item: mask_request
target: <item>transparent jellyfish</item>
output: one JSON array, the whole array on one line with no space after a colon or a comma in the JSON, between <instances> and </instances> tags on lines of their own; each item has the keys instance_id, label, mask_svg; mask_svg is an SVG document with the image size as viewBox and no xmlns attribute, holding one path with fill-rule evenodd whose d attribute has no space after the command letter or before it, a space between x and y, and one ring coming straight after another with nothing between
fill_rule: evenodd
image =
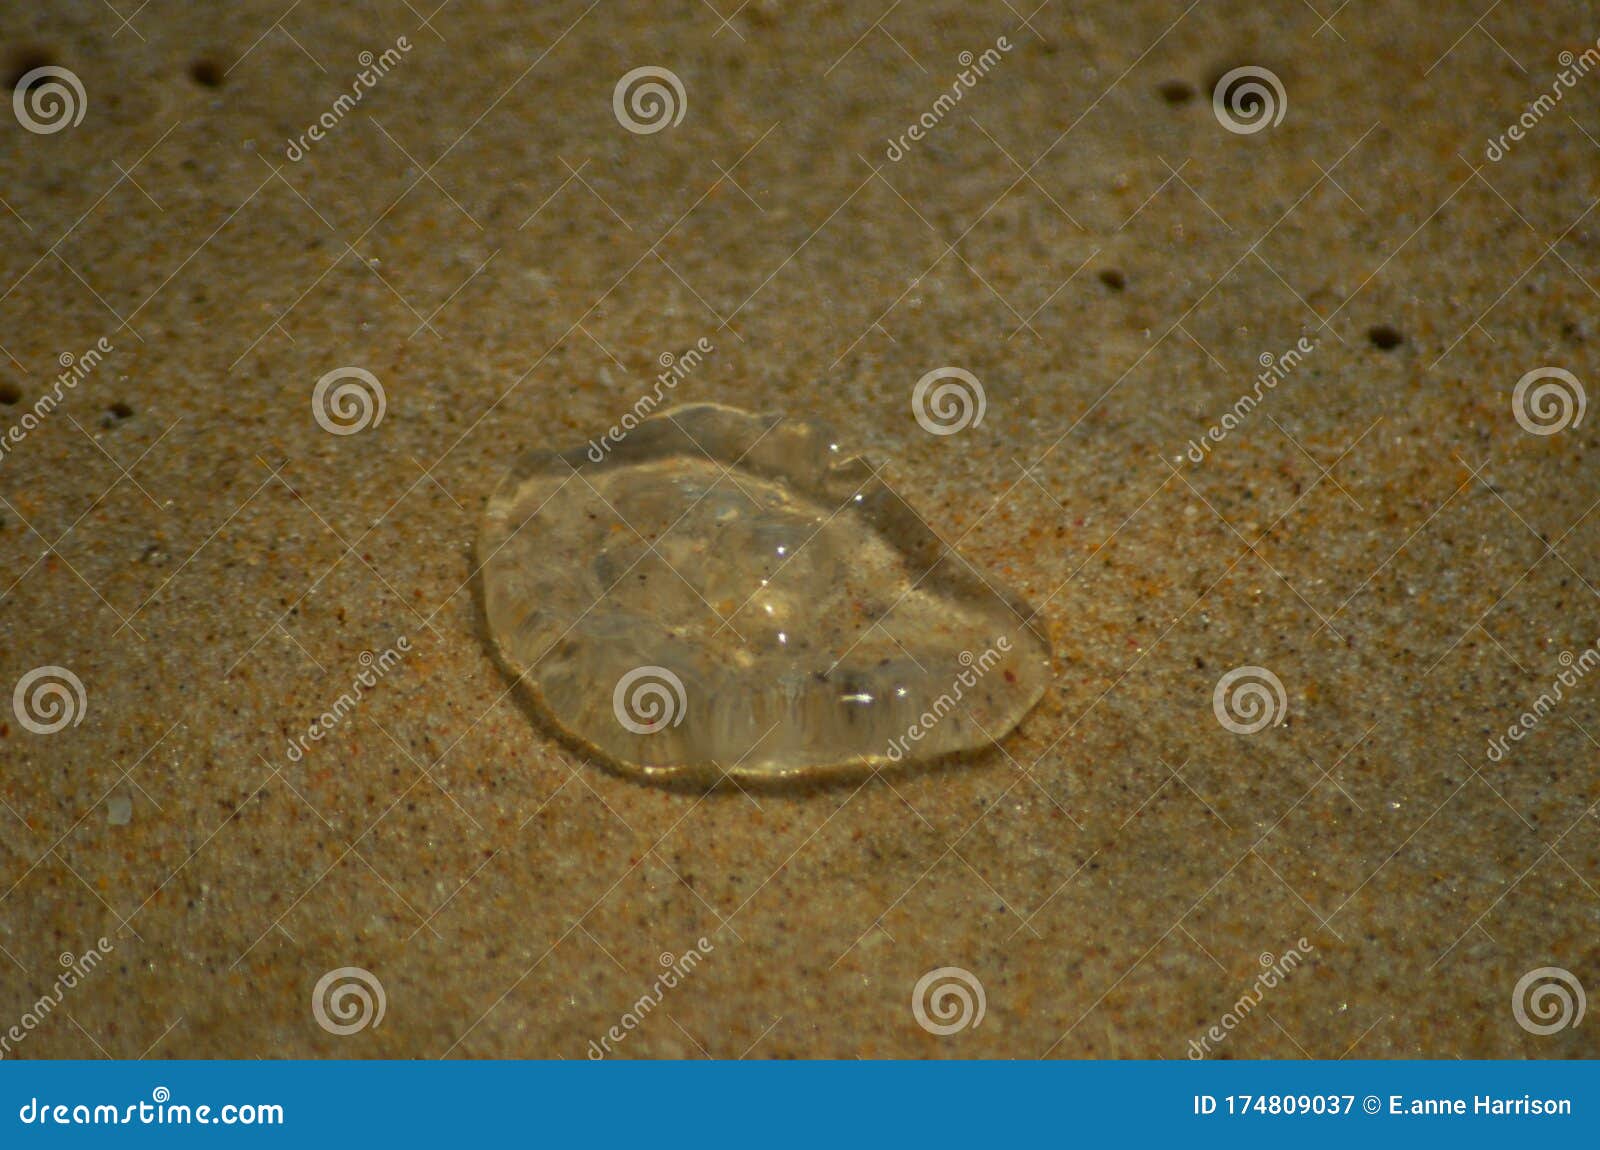
<instances>
[{"instance_id":1,"label":"transparent jellyfish","mask_svg":"<svg viewBox=\"0 0 1600 1150\"><path fill-rule=\"evenodd\" d=\"M1049 644L1026 601L945 544L864 457L844 450L827 427L815 422L712 405L674 408L570 449L530 452L519 459L488 502L477 552L489 632L498 655L548 722L571 743L629 773L651 778L764 780L835 774L931 760L988 745L1006 735L1041 697L1051 676Z\"/></svg>"}]
</instances>

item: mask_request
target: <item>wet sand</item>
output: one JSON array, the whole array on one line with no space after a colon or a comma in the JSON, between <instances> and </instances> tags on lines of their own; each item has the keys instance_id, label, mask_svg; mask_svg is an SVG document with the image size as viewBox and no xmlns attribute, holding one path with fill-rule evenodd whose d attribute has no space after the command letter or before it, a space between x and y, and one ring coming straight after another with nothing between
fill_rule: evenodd
<instances>
[{"instance_id":1,"label":"wet sand","mask_svg":"<svg viewBox=\"0 0 1600 1150\"><path fill-rule=\"evenodd\" d=\"M82 121L33 133L7 107L0 137L0 687L62 667L74 721L45 735L0 710L0 1029L59 996L5 1057L587 1057L604 1038L615 1057L1177 1057L1568 1057L1600 1054L1593 1022L1540 1037L1517 1022L1513 989L1539 967L1600 988L1600 686L1577 673L1599 638L1594 414L1556 430L1514 392L1527 373L1558 368L1593 391L1600 252L1595 245L1600 77L1580 74L1514 139L1503 136L1600 32L1585 8L1394 4L1380 12L1234 4L1077 6L929 5L707 6L445 6L428 23L403 4L113 12L82 0L0 15L0 49L12 74L64 67L82 83ZM598 437L653 387L661 356L712 345L672 398L807 415L850 429L939 534L1013 583L1042 611L1058 674L1039 706L998 747L941 768L773 793L652 788L580 760L532 719L486 647L471 549L486 496L522 449ZM944 366L971 372L986 400L982 422L930 435L911 410L916 381ZM983 990L982 1022L940 1036L912 1008L920 978L950 966ZM630 131L612 101L623 74L649 65L676 76L682 120ZM317 381L349 368L383 391L382 419L333 435L312 409ZM1222 123L1212 86L1240 66L1271 72L1274 124ZM384 1013L345 1036L314 990L342 967L382 990ZM1213 698L1237 668L1264 687L1265 725ZM110 954L57 995L58 976L104 937Z\"/></svg>"}]
</instances>

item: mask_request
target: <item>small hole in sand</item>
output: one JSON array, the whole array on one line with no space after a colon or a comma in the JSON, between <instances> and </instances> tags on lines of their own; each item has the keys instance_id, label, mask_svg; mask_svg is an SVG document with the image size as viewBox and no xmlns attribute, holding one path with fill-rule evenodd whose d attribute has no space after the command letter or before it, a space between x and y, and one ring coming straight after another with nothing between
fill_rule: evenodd
<instances>
[{"instance_id":1,"label":"small hole in sand","mask_svg":"<svg viewBox=\"0 0 1600 1150\"><path fill-rule=\"evenodd\" d=\"M191 63L189 70L190 77L199 85L209 88L219 88L224 84L225 74L223 68L213 60L202 58Z\"/></svg>"},{"instance_id":2,"label":"small hole in sand","mask_svg":"<svg viewBox=\"0 0 1600 1150\"><path fill-rule=\"evenodd\" d=\"M1114 292L1122 292L1126 285L1125 275L1118 269L1109 268L1103 270L1098 273L1099 280L1105 287Z\"/></svg>"},{"instance_id":3,"label":"small hole in sand","mask_svg":"<svg viewBox=\"0 0 1600 1150\"><path fill-rule=\"evenodd\" d=\"M1369 328L1367 334L1369 341L1378 349L1388 351L1400 345L1404 340L1403 335L1396 329L1390 325L1380 324Z\"/></svg>"},{"instance_id":4,"label":"small hole in sand","mask_svg":"<svg viewBox=\"0 0 1600 1150\"><path fill-rule=\"evenodd\" d=\"M1174 79L1166 81L1157 86L1157 90L1164 101L1170 105L1181 105L1190 102L1196 94L1193 85L1186 81Z\"/></svg>"},{"instance_id":5,"label":"small hole in sand","mask_svg":"<svg viewBox=\"0 0 1600 1150\"><path fill-rule=\"evenodd\" d=\"M20 389L8 381L0 381L0 404L9 406L18 402L22 396Z\"/></svg>"},{"instance_id":6,"label":"small hole in sand","mask_svg":"<svg viewBox=\"0 0 1600 1150\"><path fill-rule=\"evenodd\" d=\"M17 88L26 74L38 68L48 66L54 63L54 57L43 49L31 48L16 53L10 58L6 81L6 87L13 90Z\"/></svg>"}]
</instances>

